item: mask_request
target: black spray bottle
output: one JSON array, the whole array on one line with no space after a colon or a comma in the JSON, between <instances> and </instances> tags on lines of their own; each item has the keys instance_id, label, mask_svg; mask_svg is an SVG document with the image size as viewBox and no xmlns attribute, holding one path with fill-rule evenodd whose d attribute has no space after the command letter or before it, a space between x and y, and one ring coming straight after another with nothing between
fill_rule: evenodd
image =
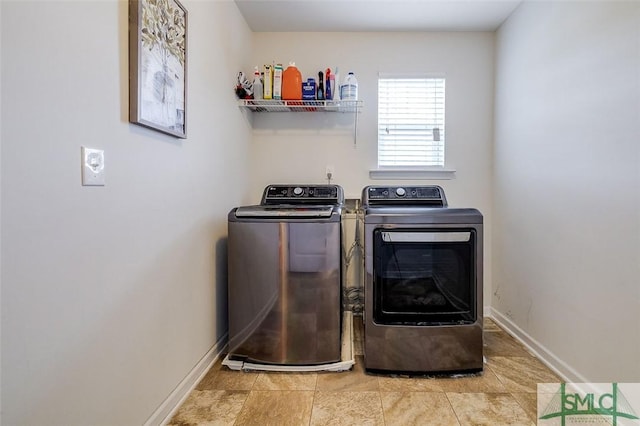
<instances>
[{"instance_id":1,"label":"black spray bottle","mask_svg":"<svg viewBox=\"0 0 640 426\"><path fill-rule=\"evenodd\" d=\"M318 74L319 77L318 82L316 99L319 100L324 100L324 88L323 77L323 73L321 70Z\"/></svg>"}]
</instances>

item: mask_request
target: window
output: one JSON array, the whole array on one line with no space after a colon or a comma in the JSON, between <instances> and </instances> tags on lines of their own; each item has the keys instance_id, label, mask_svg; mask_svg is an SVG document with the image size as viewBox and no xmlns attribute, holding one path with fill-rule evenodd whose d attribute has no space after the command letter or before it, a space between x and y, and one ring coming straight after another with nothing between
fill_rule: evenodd
<instances>
[{"instance_id":1,"label":"window","mask_svg":"<svg viewBox=\"0 0 640 426\"><path fill-rule=\"evenodd\" d=\"M378 168L411 168L444 167L445 163L444 153L445 141L445 79L420 77L400 78L380 77L378 81Z\"/></svg>"}]
</instances>

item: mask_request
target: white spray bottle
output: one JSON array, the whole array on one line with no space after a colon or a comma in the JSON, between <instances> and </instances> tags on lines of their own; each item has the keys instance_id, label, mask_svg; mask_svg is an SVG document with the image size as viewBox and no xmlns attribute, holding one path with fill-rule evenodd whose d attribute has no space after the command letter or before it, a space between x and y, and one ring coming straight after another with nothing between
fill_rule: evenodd
<instances>
[{"instance_id":1,"label":"white spray bottle","mask_svg":"<svg viewBox=\"0 0 640 426\"><path fill-rule=\"evenodd\" d=\"M263 97L263 85L261 79L260 72L258 67L257 65L254 69L254 75L252 85L254 95L254 99L262 99Z\"/></svg>"}]
</instances>

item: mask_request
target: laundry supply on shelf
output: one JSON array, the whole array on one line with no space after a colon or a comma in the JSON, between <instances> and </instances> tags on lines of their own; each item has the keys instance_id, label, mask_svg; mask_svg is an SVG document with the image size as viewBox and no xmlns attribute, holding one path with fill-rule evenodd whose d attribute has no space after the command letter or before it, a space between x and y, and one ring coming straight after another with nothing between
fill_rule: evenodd
<instances>
[{"instance_id":1,"label":"laundry supply on shelf","mask_svg":"<svg viewBox=\"0 0 640 426\"><path fill-rule=\"evenodd\" d=\"M344 100L354 101L358 99L358 83L356 78L353 72L349 72L345 78L344 82L341 86L341 90L340 91L341 95L341 99Z\"/></svg>"},{"instance_id":2,"label":"laundry supply on shelf","mask_svg":"<svg viewBox=\"0 0 640 426\"><path fill-rule=\"evenodd\" d=\"M253 90L254 99L262 99L263 97L263 85L261 79L260 71L259 70L257 65L254 69L254 75L252 85L252 92Z\"/></svg>"},{"instance_id":3,"label":"laundry supply on shelf","mask_svg":"<svg viewBox=\"0 0 640 426\"><path fill-rule=\"evenodd\" d=\"M321 71L319 72L318 73L318 81L316 99L319 100L324 100L324 86L323 79L324 81L323 72Z\"/></svg>"},{"instance_id":4,"label":"laundry supply on shelf","mask_svg":"<svg viewBox=\"0 0 640 426\"><path fill-rule=\"evenodd\" d=\"M267 63L264 67L264 77L263 84L264 94L263 98L268 100L273 98L273 66Z\"/></svg>"},{"instance_id":5,"label":"laundry supply on shelf","mask_svg":"<svg viewBox=\"0 0 640 426\"><path fill-rule=\"evenodd\" d=\"M235 87L235 91L238 98L243 99L249 99L253 98L252 85L246 77L244 72L240 71L237 75L237 79Z\"/></svg>"},{"instance_id":6,"label":"laundry supply on shelf","mask_svg":"<svg viewBox=\"0 0 640 426\"><path fill-rule=\"evenodd\" d=\"M277 64L274 66L273 83L273 99L277 100L282 99L282 84L283 68L282 64Z\"/></svg>"},{"instance_id":7,"label":"laundry supply on shelf","mask_svg":"<svg viewBox=\"0 0 640 426\"><path fill-rule=\"evenodd\" d=\"M302 77L300 72L296 66L294 62L290 62L289 65L283 73L282 84L282 99L287 100L300 100L303 98L302 93Z\"/></svg>"},{"instance_id":8,"label":"laundry supply on shelf","mask_svg":"<svg viewBox=\"0 0 640 426\"><path fill-rule=\"evenodd\" d=\"M332 96L333 100L339 100L341 99L340 88L341 85L340 80L340 74L339 69L340 68L336 67L334 72L332 75L334 78L332 84L332 89L333 91Z\"/></svg>"},{"instance_id":9,"label":"laundry supply on shelf","mask_svg":"<svg viewBox=\"0 0 640 426\"><path fill-rule=\"evenodd\" d=\"M332 100L333 98L333 86L332 82L334 78L330 68L327 68L325 78L326 78L325 95L325 99L328 100Z\"/></svg>"},{"instance_id":10,"label":"laundry supply on shelf","mask_svg":"<svg viewBox=\"0 0 640 426\"><path fill-rule=\"evenodd\" d=\"M305 100L315 100L316 98L316 83L315 79L310 77L307 81L302 84L302 99Z\"/></svg>"}]
</instances>

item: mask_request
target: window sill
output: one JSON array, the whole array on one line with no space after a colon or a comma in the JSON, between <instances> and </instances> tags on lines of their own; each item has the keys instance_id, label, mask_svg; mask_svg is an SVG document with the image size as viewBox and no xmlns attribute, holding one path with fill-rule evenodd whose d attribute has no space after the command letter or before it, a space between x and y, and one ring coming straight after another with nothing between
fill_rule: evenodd
<instances>
[{"instance_id":1,"label":"window sill","mask_svg":"<svg viewBox=\"0 0 640 426\"><path fill-rule=\"evenodd\" d=\"M446 168L435 168L431 169L377 169L369 171L369 178L373 180L379 180L383 179L388 180L450 180L455 178L456 169Z\"/></svg>"}]
</instances>

